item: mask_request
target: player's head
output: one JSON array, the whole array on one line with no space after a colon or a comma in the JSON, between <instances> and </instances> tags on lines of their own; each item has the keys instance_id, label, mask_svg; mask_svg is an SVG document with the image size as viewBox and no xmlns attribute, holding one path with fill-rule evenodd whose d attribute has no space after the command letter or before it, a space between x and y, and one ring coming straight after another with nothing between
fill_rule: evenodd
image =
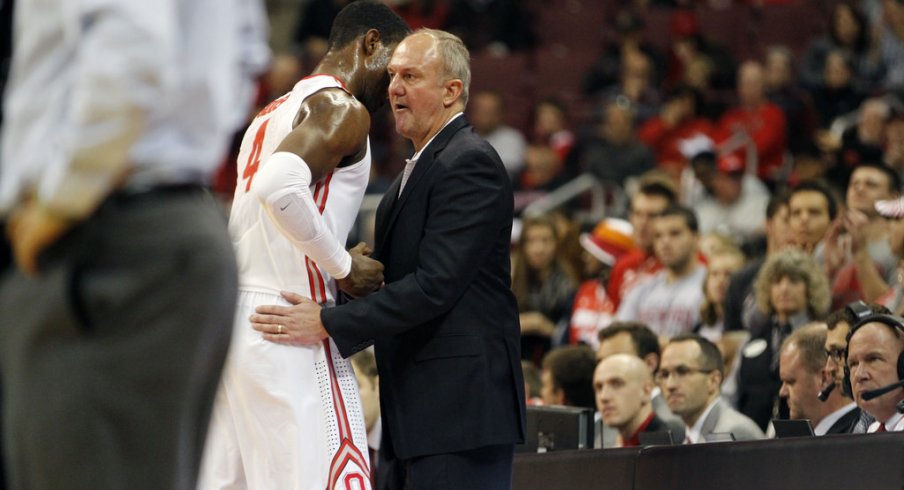
<instances>
[{"instance_id":1,"label":"player's head","mask_svg":"<svg viewBox=\"0 0 904 490\"><path fill-rule=\"evenodd\" d=\"M371 30L375 30L379 32L382 42L385 46L394 47L411 32L409 26L391 9L383 3L375 0L359 0L349 4L339 12L334 20L330 33L329 42L329 50L342 49L349 43L364 35Z\"/></svg>"},{"instance_id":2,"label":"player's head","mask_svg":"<svg viewBox=\"0 0 904 490\"><path fill-rule=\"evenodd\" d=\"M349 4L338 13L332 25L329 40L329 51L333 53L346 49L352 43L356 44L356 51L360 50L363 55L363 79L357 84L355 96L360 99L372 113L386 102L389 79L386 67L394 49L411 31L408 25L384 3L372 0L359 0Z\"/></svg>"}]
</instances>

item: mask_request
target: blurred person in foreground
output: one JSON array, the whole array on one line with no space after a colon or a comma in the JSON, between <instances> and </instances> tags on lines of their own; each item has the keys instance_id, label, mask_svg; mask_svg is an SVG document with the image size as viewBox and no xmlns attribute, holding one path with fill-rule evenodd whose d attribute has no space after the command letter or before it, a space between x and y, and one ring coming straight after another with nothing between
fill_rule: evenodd
<instances>
[{"instance_id":1,"label":"blurred person in foreground","mask_svg":"<svg viewBox=\"0 0 904 490\"><path fill-rule=\"evenodd\" d=\"M226 152L228 142L250 110L256 77L262 73L269 56L263 2L252 0L185 0L93 2L16 1L14 55L6 99L0 175L0 203L17 264L0 278L0 365L4 386L4 443L10 488L194 489L214 395L228 348L237 287L235 257L218 202L204 189Z\"/></svg>"}]
</instances>

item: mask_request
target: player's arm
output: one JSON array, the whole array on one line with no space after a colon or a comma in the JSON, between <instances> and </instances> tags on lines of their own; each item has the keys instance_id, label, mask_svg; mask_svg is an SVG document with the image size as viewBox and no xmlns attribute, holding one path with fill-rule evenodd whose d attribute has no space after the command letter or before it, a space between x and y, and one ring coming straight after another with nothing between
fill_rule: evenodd
<instances>
[{"instance_id":1,"label":"player's arm","mask_svg":"<svg viewBox=\"0 0 904 490\"><path fill-rule=\"evenodd\" d=\"M327 89L309 97L302 105L297 126L284 140L255 177L252 188L268 214L288 238L308 256L340 282L344 289L354 295L360 295L375 290L382 282L382 264L366 257L359 246L350 254L326 226L310 192L310 186L337 167L343 158L363 153L370 122L369 115L362 105L343 91Z\"/></svg>"}]
</instances>

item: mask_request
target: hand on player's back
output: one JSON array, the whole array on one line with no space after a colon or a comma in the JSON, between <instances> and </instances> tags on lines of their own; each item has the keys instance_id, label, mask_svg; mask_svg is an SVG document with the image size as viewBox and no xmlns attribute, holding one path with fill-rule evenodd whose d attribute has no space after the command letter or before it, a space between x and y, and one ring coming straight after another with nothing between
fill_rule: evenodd
<instances>
[{"instance_id":1,"label":"hand on player's back","mask_svg":"<svg viewBox=\"0 0 904 490\"><path fill-rule=\"evenodd\" d=\"M372 292L379 288L383 282L383 271L384 267L382 263L369 257L372 251L363 241L348 251L352 258L352 263L351 272L344 279L337 279L337 286L348 294L355 297L363 296Z\"/></svg>"}]
</instances>

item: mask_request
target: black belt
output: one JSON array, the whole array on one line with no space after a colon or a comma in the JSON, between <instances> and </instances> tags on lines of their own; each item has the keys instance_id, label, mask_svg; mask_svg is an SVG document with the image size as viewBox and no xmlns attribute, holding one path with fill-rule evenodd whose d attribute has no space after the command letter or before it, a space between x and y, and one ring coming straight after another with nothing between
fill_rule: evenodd
<instances>
[{"instance_id":1,"label":"black belt","mask_svg":"<svg viewBox=\"0 0 904 490\"><path fill-rule=\"evenodd\" d=\"M172 184L170 185L163 185L134 188L124 188L116 191L107 197L104 204L124 205L162 198L173 197L183 195L198 194L207 192L207 188L199 184Z\"/></svg>"}]
</instances>

